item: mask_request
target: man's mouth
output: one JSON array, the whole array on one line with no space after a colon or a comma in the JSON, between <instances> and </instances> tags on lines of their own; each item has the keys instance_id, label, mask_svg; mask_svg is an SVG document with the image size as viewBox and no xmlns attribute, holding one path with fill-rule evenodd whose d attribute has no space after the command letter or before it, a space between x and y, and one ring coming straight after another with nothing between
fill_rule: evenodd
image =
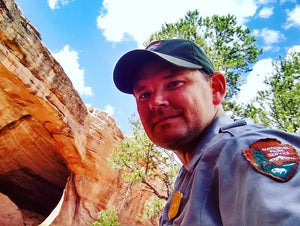
<instances>
[{"instance_id":1,"label":"man's mouth","mask_svg":"<svg viewBox=\"0 0 300 226\"><path fill-rule=\"evenodd\" d=\"M175 118L179 117L179 115L169 115L167 116L161 116L154 118L153 123L154 127L155 126L162 123L168 123L166 122L170 121Z\"/></svg>"}]
</instances>

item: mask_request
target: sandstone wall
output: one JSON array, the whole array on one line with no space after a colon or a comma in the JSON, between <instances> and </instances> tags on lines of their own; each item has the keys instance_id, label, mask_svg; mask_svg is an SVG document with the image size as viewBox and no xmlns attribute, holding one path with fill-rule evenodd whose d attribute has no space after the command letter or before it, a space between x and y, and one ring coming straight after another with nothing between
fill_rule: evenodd
<instances>
[{"instance_id":1,"label":"sandstone wall","mask_svg":"<svg viewBox=\"0 0 300 226\"><path fill-rule=\"evenodd\" d=\"M99 211L108 207L115 206L119 213L119 218L123 226L140 224L135 220L136 216L142 209L147 195L141 192L142 186L129 190L120 177L119 172L111 169L107 164L107 160L113 147L123 137L121 132L113 119L105 113L92 107L86 107L62 68L41 41L41 35L24 16L13 0L0 0L0 7L0 203L8 208L0 208L0 226L15 221L14 225L36 225L42 222L51 212L64 194L61 209L51 225L88 225L96 219ZM11 220L8 216L14 216Z\"/></svg>"}]
</instances>

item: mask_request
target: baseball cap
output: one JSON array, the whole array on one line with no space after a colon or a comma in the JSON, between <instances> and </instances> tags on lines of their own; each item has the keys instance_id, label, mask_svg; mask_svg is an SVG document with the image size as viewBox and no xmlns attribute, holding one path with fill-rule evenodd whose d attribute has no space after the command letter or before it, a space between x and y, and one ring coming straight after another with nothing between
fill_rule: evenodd
<instances>
[{"instance_id":1,"label":"baseball cap","mask_svg":"<svg viewBox=\"0 0 300 226\"><path fill-rule=\"evenodd\" d=\"M200 69L209 75L213 74L215 70L213 65L209 58L205 54L194 42L188 40L182 39L171 39L169 40L165 40L155 41L151 43L144 49L138 49L130 51L123 55L119 60L116 65L114 69L113 75L113 79L116 86L119 90L125 93L132 94L134 85L136 81L139 70L147 63L156 58L161 59L170 63L177 66L186 68L191 69Z\"/></svg>"}]
</instances>

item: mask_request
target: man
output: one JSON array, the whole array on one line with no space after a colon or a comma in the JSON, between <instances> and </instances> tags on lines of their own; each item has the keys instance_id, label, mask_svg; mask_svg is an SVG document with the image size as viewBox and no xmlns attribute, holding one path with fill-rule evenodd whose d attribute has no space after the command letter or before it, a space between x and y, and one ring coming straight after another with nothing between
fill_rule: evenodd
<instances>
[{"instance_id":1,"label":"man","mask_svg":"<svg viewBox=\"0 0 300 226\"><path fill-rule=\"evenodd\" d=\"M163 214L160 219L160 225L226 225L230 226L251 225L300 225L300 174L298 169L300 145L300 137L275 130L271 130L244 120L234 121L224 114L222 102L226 93L226 82L224 76L220 73L215 71L212 63L196 44L187 40L173 39L153 42L145 49L133 50L121 57L114 70L114 82L118 89L126 93L133 94L136 100L138 112L145 130L150 139L156 144L166 149L174 151L181 161L183 165L177 178L172 196L168 200Z\"/></svg>"}]
</instances>

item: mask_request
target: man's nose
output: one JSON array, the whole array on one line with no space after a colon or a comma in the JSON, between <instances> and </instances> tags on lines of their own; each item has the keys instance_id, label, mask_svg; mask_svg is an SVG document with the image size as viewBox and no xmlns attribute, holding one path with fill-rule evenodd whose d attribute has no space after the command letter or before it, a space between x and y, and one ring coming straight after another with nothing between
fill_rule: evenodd
<instances>
[{"instance_id":1,"label":"man's nose","mask_svg":"<svg viewBox=\"0 0 300 226\"><path fill-rule=\"evenodd\" d=\"M168 103L168 99L166 95L160 92L157 92L152 94L149 102L149 106L152 111L155 111L161 108L168 106L169 102Z\"/></svg>"}]
</instances>

